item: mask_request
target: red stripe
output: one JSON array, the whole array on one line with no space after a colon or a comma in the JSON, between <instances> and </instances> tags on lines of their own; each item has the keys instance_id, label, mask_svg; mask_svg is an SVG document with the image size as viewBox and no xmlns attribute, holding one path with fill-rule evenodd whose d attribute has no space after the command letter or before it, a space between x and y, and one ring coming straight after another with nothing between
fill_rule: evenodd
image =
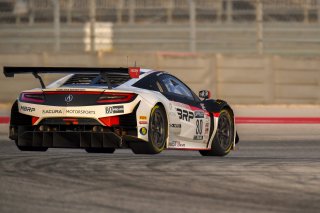
<instances>
[{"instance_id":1,"label":"red stripe","mask_svg":"<svg viewBox=\"0 0 320 213\"><path fill-rule=\"evenodd\" d=\"M236 117L236 123L239 124L320 124L320 117Z\"/></svg>"},{"instance_id":2,"label":"red stripe","mask_svg":"<svg viewBox=\"0 0 320 213\"><path fill-rule=\"evenodd\" d=\"M10 121L10 117L0 117L0 124L8 124Z\"/></svg>"},{"instance_id":3,"label":"red stripe","mask_svg":"<svg viewBox=\"0 0 320 213\"><path fill-rule=\"evenodd\" d=\"M320 124L320 117L236 117L236 123L239 124ZM8 124L10 121L10 117L1 117L0 115L0 124Z\"/></svg>"},{"instance_id":4,"label":"red stripe","mask_svg":"<svg viewBox=\"0 0 320 213\"><path fill-rule=\"evenodd\" d=\"M52 94L73 94L88 95L95 95L102 94L102 92L98 91L46 91L43 93L47 95Z\"/></svg>"}]
</instances>

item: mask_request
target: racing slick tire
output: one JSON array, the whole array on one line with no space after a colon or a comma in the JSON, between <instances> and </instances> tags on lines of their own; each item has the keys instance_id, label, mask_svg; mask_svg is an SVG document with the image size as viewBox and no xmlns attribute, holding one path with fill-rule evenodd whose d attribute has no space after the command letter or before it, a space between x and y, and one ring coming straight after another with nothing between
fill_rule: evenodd
<instances>
[{"instance_id":1,"label":"racing slick tire","mask_svg":"<svg viewBox=\"0 0 320 213\"><path fill-rule=\"evenodd\" d=\"M89 153L109 153L111 154L115 152L115 148L85 148L86 152Z\"/></svg>"},{"instance_id":2,"label":"racing slick tire","mask_svg":"<svg viewBox=\"0 0 320 213\"><path fill-rule=\"evenodd\" d=\"M234 121L232 115L229 110L225 109L224 108L221 112L220 110L219 120L216 134L214 138L212 143L211 150L202 150L201 149L200 154L204 156L224 156L228 154L233 146L234 132Z\"/></svg>"},{"instance_id":3,"label":"racing slick tire","mask_svg":"<svg viewBox=\"0 0 320 213\"><path fill-rule=\"evenodd\" d=\"M19 150L22 151L33 151L44 152L48 150L48 148L46 147L38 147L26 146L22 146L18 145L18 141L16 139L15 141L16 145Z\"/></svg>"},{"instance_id":4,"label":"racing slick tire","mask_svg":"<svg viewBox=\"0 0 320 213\"><path fill-rule=\"evenodd\" d=\"M156 105L151 111L150 116L149 123L148 142L140 142L132 143L131 145L132 151L136 154L157 154L163 151L165 148L168 135L168 124L167 117L165 111L163 107L159 105Z\"/></svg>"}]
</instances>

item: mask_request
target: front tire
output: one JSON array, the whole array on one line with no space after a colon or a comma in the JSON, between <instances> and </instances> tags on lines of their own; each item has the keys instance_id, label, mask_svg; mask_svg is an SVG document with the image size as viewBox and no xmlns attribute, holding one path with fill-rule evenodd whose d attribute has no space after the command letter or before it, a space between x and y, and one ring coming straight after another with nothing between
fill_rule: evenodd
<instances>
[{"instance_id":1,"label":"front tire","mask_svg":"<svg viewBox=\"0 0 320 213\"><path fill-rule=\"evenodd\" d=\"M136 154L157 154L163 151L165 148L168 135L168 124L167 117L165 111L162 106L156 105L151 111L149 122L148 138L148 142L138 142L132 143L131 147L133 152Z\"/></svg>"},{"instance_id":2,"label":"front tire","mask_svg":"<svg viewBox=\"0 0 320 213\"><path fill-rule=\"evenodd\" d=\"M233 117L230 111L226 109L223 109L220 113L218 124L217 131L212 143L211 150L207 151L200 151L200 154L204 156L224 156L228 154L233 146L234 134L234 122Z\"/></svg>"}]
</instances>

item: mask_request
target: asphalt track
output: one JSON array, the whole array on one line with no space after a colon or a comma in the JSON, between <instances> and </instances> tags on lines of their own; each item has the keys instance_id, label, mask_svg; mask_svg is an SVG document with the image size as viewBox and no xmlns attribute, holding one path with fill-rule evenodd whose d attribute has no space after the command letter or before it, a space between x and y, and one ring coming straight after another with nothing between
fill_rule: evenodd
<instances>
[{"instance_id":1,"label":"asphalt track","mask_svg":"<svg viewBox=\"0 0 320 213\"><path fill-rule=\"evenodd\" d=\"M239 128L243 136L238 150L223 158L215 157L203 157L196 151L166 151L158 155L151 156L145 155L135 155L129 150L120 150L113 154L87 154L83 150L73 149L50 149L46 153L23 152L18 151L12 142L2 135L0 139L0 212L33 212L168 212L302 212L319 212L320 206L320 130L319 125L308 125L292 128L281 128L273 126L278 132L267 126L260 126L254 130L255 134L246 134L256 127L248 125ZM295 140L286 136L290 130Z\"/></svg>"}]
</instances>

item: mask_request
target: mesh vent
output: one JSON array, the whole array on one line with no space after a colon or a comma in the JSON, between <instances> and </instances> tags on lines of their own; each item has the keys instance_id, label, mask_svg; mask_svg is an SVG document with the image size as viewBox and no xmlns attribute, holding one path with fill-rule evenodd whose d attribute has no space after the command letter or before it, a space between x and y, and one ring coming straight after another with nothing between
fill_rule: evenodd
<instances>
[{"instance_id":1,"label":"mesh vent","mask_svg":"<svg viewBox=\"0 0 320 213\"><path fill-rule=\"evenodd\" d=\"M97 74L76 74L74 75L63 84L66 85L75 84L96 85L107 85L107 82L103 79L101 75ZM130 80L130 76L128 74L116 73L107 73L107 77L109 80L113 88L114 87L118 86Z\"/></svg>"},{"instance_id":2,"label":"mesh vent","mask_svg":"<svg viewBox=\"0 0 320 213\"><path fill-rule=\"evenodd\" d=\"M66 81L64 85L73 84L92 84L93 80L97 78L100 75L96 74L76 74L74 75Z\"/></svg>"}]
</instances>

